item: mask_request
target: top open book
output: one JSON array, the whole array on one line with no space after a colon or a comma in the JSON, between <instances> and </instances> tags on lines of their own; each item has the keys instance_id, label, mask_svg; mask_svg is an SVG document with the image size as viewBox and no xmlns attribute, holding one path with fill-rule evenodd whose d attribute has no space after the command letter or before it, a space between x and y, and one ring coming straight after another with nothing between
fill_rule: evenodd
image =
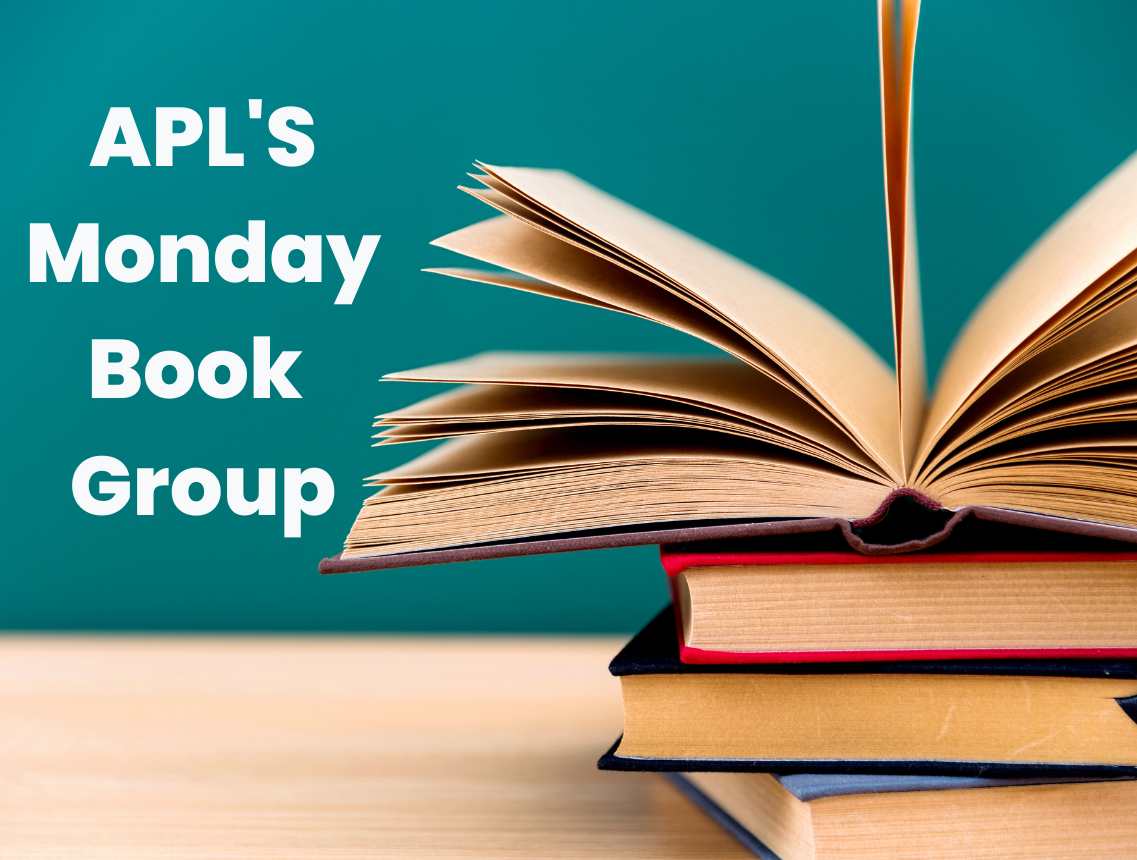
<instances>
[{"instance_id":1,"label":"top open book","mask_svg":"<svg viewBox=\"0 0 1137 860\"><path fill-rule=\"evenodd\" d=\"M911 86L919 2L904 0L898 18L886 1L879 10L884 165L896 373L842 322L785 284L561 171L478 165L480 188L463 189L504 214L445 236L434 244L511 273L452 268L439 273L636 315L699 337L725 354L717 359L621 355L494 353L386 376L390 379L458 383L464 386L378 418L380 444L448 439L419 458L371 479L384 488L367 500L346 541L343 560L479 545L510 546L546 536L640 533L648 543L684 524L747 523L775 518L866 518L899 489L934 507L982 506L1120 526L1115 536L1137 527L1137 298L1137 155L1120 165L1043 235L995 286L958 336L931 397L927 393L912 185Z\"/></svg>"}]
</instances>

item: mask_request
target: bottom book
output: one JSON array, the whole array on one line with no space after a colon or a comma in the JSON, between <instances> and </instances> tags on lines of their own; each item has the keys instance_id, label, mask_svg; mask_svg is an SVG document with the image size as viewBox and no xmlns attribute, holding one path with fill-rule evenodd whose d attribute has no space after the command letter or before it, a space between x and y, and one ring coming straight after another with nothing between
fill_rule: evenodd
<instances>
[{"instance_id":1,"label":"bottom book","mask_svg":"<svg viewBox=\"0 0 1137 860\"><path fill-rule=\"evenodd\" d=\"M670 773L664 775L754 853L765 860L953 860L994 860L1047 858L1108 860L1134 857L1137 851L1137 780L1043 782L1036 779L993 779L958 777L794 774L783 776L761 773L710 772L706 773Z\"/></svg>"}]
</instances>

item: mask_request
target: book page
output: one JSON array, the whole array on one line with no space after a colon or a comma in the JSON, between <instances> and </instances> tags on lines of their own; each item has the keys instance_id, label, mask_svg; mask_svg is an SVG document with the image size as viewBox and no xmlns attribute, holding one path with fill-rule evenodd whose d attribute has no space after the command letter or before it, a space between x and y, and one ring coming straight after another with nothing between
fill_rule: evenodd
<instances>
[{"instance_id":1,"label":"book page","mask_svg":"<svg viewBox=\"0 0 1137 860\"><path fill-rule=\"evenodd\" d=\"M1036 441L1010 452L1001 451L972 458L963 465L944 474L930 484L930 491L946 506L984 505L1137 528L1137 509L1133 504L1134 487L1137 483L1137 448L1131 435L1107 433L1114 425L1105 425L1105 432L1100 435L1081 434L1079 438Z\"/></svg>"},{"instance_id":2,"label":"book page","mask_svg":"<svg viewBox=\"0 0 1137 860\"><path fill-rule=\"evenodd\" d=\"M439 273L615 309L656 322L697 337L745 361L806 399L815 402L809 392L741 334L711 314L669 291L664 285L622 265L615 263L512 217L502 216L472 225L434 240L433 245L536 279L528 283L516 278L509 282L499 273L478 273L463 269L459 275L450 269L432 270ZM556 294L544 284L559 288Z\"/></svg>"},{"instance_id":3,"label":"book page","mask_svg":"<svg viewBox=\"0 0 1137 860\"><path fill-rule=\"evenodd\" d=\"M919 461L925 460L954 420L1005 374L1017 354L1029 350L1034 340L1047 335L1052 327L1061 326L1069 334L1081 323L1071 312L1094 311L1119 300L1118 291L1128 289L1137 260L1137 153L1128 158L1047 231L1006 274L977 309L954 344L942 372L920 446Z\"/></svg>"},{"instance_id":4,"label":"book page","mask_svg":"<svg viewBox=\"0 0 1137 860\"><path fill-rule=\"evenodd\" d=\"M993 444L991 439L1000 438L1007 422L1020 423L1016 416L1029 411L1031 417L1039 421L1041 407L1046 403L1094 388L1137 380L1137 298L1131 298L1009 372L969 407L963 419L950 426L927 458L922 469L922 480L930 480L965 453ZM1069 411L1069 403L1052 406L1051 412ZM1091 393L1079 399L1094 398Z\"/></svg>"},{"instance_id":5,"label":"book page","mask_svg":"<svg viewBox=\"0 0 1137 860\"><path fill-rule=\"evenodd\" d=\"M795 379L827 409L898 482L901 474L895 378L885 363L849 329L809 299L745 263L606 194L563 171L479 166L526 204L543 212L547 218L571 225L572 231L587 233L603 246L617 248L657 274L696 305L713 310L724 320L728 320L785 373Z\"/></svg>"},{"instance_id":6,"label":"book page","mask_svg":"<svg viewBox=\"0 0 1137 860\"><path fill-rule=\"evenodd\" d=\"M480 189L459 186L459 190L466 192L483 202L521 221L612 261L651 280L658 279L657 273L619 248L600 242L574 225L558 218L551 218L522 200L509 196L510 187L490 174L469 174L489 187ZM714 312L714 308L706 307L709 311Z\"/></svg>"},{"instance_id":7,"label":"book page","mask_svg":"<svg viewBox=\"0 0 1137 860\"><path fill-rule=\"evenodd\" d=\"M1064 397L1056 402L1046 403L1007 420L969 444L961 446L929 472L929 480L934 482L939 475L949 474L963 463L987 450L1000 446L998 456L1010 457L1015 455L1020 446L1030 444L1038 438L1058 439L1076 453L1080 443L1096 429L1095 425L1111 425L1115 428L1137 420L1137 386L1130 384L1122 387L1113 386L1101 387L1077 396ZM1017 439L1023 439L1016 447L1004 444ZM1129 481L1137 489L1137 474Z\"/></svg>"},{"instance_id":8,"label":"book page","mask_svg":"<svg viewBox=\"0 0 1137 860\"><path fill-rule=\"evenodd\" d=\"M819 842L826 846L814 855L814 860L863 860L867 857L890 858L936 858L940 860L975 860L979 858L1047 858L1053 860L1123 860L1131 855L1137 832L1132 810L1137 807L1137 782L1121 781L1063 785L1044 785L863 795L842 799L838 807L813 804ZM864 851L854 851L843 836L854 823L857 834L870 834Z\"/></svg>"},{"instance_id":9,"label":"book page","mask_svg":"<svg viewBox=\"0 0 1137 860\"><path fill-rule=\"evenodd\" d=\"M372 437L380 440L376 445L422 441L437 441L471 435L541 429L577 427L637 427L705 430L740 437L813 457L870 479L880 479L875 471L816 443L783 432L776 428L729 417L724 414L676 402L617 392L589 392L578 389L499 385L464 387L431 399L436 407L457 402L459 408L473 406L474 416L457 415L432 421L396 419L386 415L377 426L383 429Z\"/></svg>"},{"instance_id":10,"label":"book page","mask_svg":"<svg viewBox=\"0 0 1137 860\"><path fill-rule=\"evenodd\" d=\"M368 478L375 485L449 482L457 479L488 478L586 465L656 460L677 457L705 461L754 462L781 464L815 475L818 482L825 482L828 475L834 485L852 481L871 488L869 495L877 504L886 494L880 484L851 476L827 465L745 440L710 433L662 428L654 433L639 427L591 427L587 428L522 430L505 434L489 434L459 438L436 447L408 462Z\"/></svg>"},{"instance_id":11,"label":"book page","mask_svg":"<svg viewBox=\"0 0 1137 860\"><path fill-rule=\"evenodd\" d=\"M885 186L891 288L901 445L905 478L909 478L925 416L927 396L926 364L916 238L911 133L911 111L914 52L920 5L919 0L901 0L900 19L897 23L892 0L881 0L878 6Z\"/></svg>"},{"instance_id":12,"label":"book page","mask_svg":"<svg viewBox=\"0 0 1137 860\"><path fill-rule=\"evenodd\" d=\"M721 434L636 427L584 427L565 430L549 429L471 436L448 441L415 460L373 477L372 482L386 487L366 500L348 537L342 557L349 558L533 537L547 534L675 521L834 516L854 518L870 515L887 491L882 485L808 459L743 439L731 440Z\"/></svg>"},{"instance_id":13,"label":"book page","mask_svg":"<svg viewBox=\"0 0 1137 860\"><path fill-rule=\"evenodd\" d=\"M554 420L566 414L585 417L648 415L651 411L663 418L717 414L765 441L816 457L886 484L888 478L842 429L771 380L740 362L694 357L661 357L613 354L497 353L386 375L387 379L492 386L491 391L449 391L421 403L381 416L377 426L428 421L436 423L448 413L463 423L490 418L498 420ZM583 397L589 391L607 393L607 401L591 403ZM560 400L548 393L542 396L536 386L562 389ZM509 386L524 386L519 394L509 396Z\"/></svg>"},{"instance_id":14,"label":"book page","mask_svg":"<svg viewBox=\"0 0 1137 860\"><path fill-rule=\"evenodd\" d=\"M591 306L636 316L641 316L626 309L575 291L570 290L542 281L505 272L494 272L456 267L428 268L422 271L469 281L504 287L534 294Z\"/></svg>"}]
</instances>

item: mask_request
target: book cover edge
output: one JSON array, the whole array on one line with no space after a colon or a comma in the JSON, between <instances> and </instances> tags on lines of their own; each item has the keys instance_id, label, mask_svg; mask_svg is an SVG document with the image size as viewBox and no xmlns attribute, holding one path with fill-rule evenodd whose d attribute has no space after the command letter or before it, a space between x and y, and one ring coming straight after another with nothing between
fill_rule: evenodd
<instances>
[{"instance_id":1,"label":"book cover edge","mask_svg":"<svg viewBox=\"0 0 1137 860\"><path fill-rule=\"evenodd\" d=\"M947 760L907 760L825 759L805 760L761 759L690 759L625 757L617 754L622 735L596 763L599 770L670 773L697 772L751 772L787 775L797 773L881 775L956 776L998 778L1037 777L1076 778L1087 777L1108 779L1137 777L1137 765L1114 765L1083 763L1003 762Z\"/></svg>"},{"instance_id":2,"label":"book cover edge","mask_svg":"<svg viewBox=\"0 0 1137 860\"><path fill-rule=\"evenodd\" d=\"M342 552L322 560L318 571L323 574L358 572L539 554L650 545L665 545L712 540L822 532L839 529L853 551L876 559L927 549L946 539L957 524L970 515L982 520L1077 535L1137 543L1137 528L996 508L967 506L956 510L941 530L931 535L893 545L868 544L855 534L852 521L840 518L766 518L726 524L681 526L658 529L612 529L602 534L578 535L567 534L538 536L528 539L400 553L379 554L349 559L342 558Z\"/></svg>"}]
</instances>

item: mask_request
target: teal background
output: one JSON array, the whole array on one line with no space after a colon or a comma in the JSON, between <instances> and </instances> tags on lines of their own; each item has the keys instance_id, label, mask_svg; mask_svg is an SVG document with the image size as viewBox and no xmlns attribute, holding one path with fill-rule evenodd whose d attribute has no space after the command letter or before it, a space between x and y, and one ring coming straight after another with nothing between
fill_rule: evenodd
<instances>
[{"instance_id":1,"label":"teal background","mask_svg":"<svg viewBox=\"0 0 1137 860\"><path fill-rule=\"evenodd\" d=\"M563 168L744 258L817 299L891 359L881 167L875 8L871 2L787 3L238 3L209 1L190 4L7 4L0 20L0 292L3 491L0 495L0 627L19 629L625 631L637 627L666 600L654 547L321 578L315 564L338 549L365 494L361 478L410 455L412 448L370 449L371 416L421 397L419 387L377 381L380 374L496 348L704 352L695 340L631 318L421 273L422 266L462 264L427 241L490 214L456 189L471 161ZM1137 2L925 2L914 85L917 198L930 365L936 369L953 336L981 295L1045 227L1137 146ZM324 284L235 284L159 283L158 268L141 283L28 283L28 223L47 220L65 243L79 221L97 221L103 246L119 235L197 234L212 247L251 219L266 219L269 245L282 233L345 233L353 250L364 232L383 236L354 305L333 306L339 274L326 244ZM320 466L336 480L336 502L326 515L304 520L302 539L283 539L281 516L238 518L224 504L200 519L184 516L159 491L155 517L85 515L71 498L70 477L79 462L97 453L116 456L131 468L209 469ZM133 339L144 355L175 348L196 362L213 349L235 350L250 362L253 335L271 335L274 349L304 350L289 376L304 399L253 400L250 387L233 401L212 401L196 387L182 399L91 400L90 339ZM246 152L242 169L207 168L206 140L176 153L173 169L87 166L110 106L131 106L152 160L155 106L228 107L230 151ZM260 97L266 109L299 104L314 116L315 159L301 168L284 169L269 160L266 122L247 120L247 99Z\"/></svg>"}]
</instances>

